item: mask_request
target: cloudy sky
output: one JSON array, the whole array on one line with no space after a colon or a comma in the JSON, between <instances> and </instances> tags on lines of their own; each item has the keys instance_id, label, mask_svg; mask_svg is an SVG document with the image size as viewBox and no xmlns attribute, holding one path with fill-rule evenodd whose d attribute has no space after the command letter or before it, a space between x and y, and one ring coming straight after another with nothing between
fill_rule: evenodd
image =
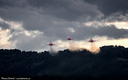
<instances>
[{"instance_id":1,"label":"cloudy sky","mask_svg":"<svg viewBox=\"0 0 128 80\"><path fill-rule=\"evenodd\" d=\"M104 45L121 45L127 47L128 47L128 4L127 6L128 2L127 0L0 0L0 48L9 49L18 48L16 49L27 50L34 50L39 51L48 50L49 46L46 44L50 41L54 42L56 44L55 46L57 50L66 48L67 41L66 38L68 36L72 37L75 44L81 46L85 47L89 46L88 42L87 41L91 38L97 40L96 45L100 47Z\"/></svg>"}]
</instances>

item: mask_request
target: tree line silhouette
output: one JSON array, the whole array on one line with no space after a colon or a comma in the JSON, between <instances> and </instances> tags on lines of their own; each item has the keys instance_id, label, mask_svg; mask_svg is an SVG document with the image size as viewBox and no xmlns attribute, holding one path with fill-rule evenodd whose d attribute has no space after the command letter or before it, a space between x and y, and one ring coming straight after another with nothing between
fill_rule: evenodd
<instances>
[{"instance_id":1,"label":"tree line silhouette","mask_svg":"<svg viewBox=\"0 0 128 80\"><path fill-rule=\"evenodd\" d=\"M68 50L60 51L55 55L53 56L49 54L49 51L40 52L32 51L21 51L18 49L9 49L11 50L5 49L0 49L0 75L1 77L6 76L4 77L11 76L21 77L24 76L31 77L31 79L41 79L39 80L46 79L57 79L61 80L70 79L76 79L80 80L84 79L88 80L89 79L97 79L106 80L115 79L119 80L128 79L127 77L128 71L128 48L126 48L122 46L115 46L111 45L113 46L104 46L100 47L100 52L96 54L94 54L86 50L78 51L72 51Z\"/></svg>"}]
</instances>

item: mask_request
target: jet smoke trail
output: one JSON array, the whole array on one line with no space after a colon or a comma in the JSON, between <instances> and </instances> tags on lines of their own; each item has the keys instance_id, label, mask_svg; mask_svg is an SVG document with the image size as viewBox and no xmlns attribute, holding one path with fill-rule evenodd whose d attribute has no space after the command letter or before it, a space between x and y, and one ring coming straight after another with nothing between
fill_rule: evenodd
<instances>
[{"instance_id":1,"label":"jet smoke trail","mask_svg":"<svg viewBox=\"0 0 128 80\"><path fill-rule=\"evenodd\" d=\"M65 48L69 49L70 51L82 51L82 50L87 50L87 51L90 51L91 53L95 54L100 52L100 48L96 46L94 42L90 43L90 48L86 48L87 45L89 45L86 42L78 42L76 41L76 42L72 40L68 40L67 44L66 43L62 45L65 46ZM62 44L62 43L61 43ZM68 45L67 45L68 44Z\"/></svg>"},{"instance_id":2,"label":"jet smoke trail","mask_svg":"<svg viewBox=\"0 0 128 80\"><path fill-rule=\"evenodd\" d=\"M89 51L95 54L100 52L100 48L97 47L94 42L92 43L91 43Z\"/></svg>"},{"instance_id":3,"label":"jet smoke trail","mask_svg":"<svg viewBox=\"0 0 128 80\"><path fill-rule=\"evenodd\" d=\"M54 56L58 53L57 52L53 47L54 46L50 46L49 54L52 54L50 55Z\"/></svg>"},{"instance_id":4,"label":"jet smoke trail","mask_svg":"<svg viewBox=\"0 0 128 80\"><path fill-rule=\"evenodd\" d=\"M69 47L68 45L68 49L70 49L72 51L76 50L76 46L74 42L71 40L72 41L68 41Z\"/></svg>"},{"instance_id":5,"label":"jet smoke trail","mask_svg":"<svg viewBox=\"0 0 128 80\"><path fill-rule=\"evenodd\" d=\"M73 51L77 51L86 50L84 49L88 50L84 47L81 47L79 44L74 42L75 41L68 41L69 46L68 47L69 50Z\"/></svg>"}]
</instances>

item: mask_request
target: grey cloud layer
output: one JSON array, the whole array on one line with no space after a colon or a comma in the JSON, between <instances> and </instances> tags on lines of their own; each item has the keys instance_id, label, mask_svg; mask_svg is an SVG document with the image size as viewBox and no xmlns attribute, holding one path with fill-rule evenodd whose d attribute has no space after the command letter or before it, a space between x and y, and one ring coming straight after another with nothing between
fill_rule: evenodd
<instances>
[{"instance_id":1,"label":"grey cloud layer","mask_svg":"<svg viewBox=\"0 0 128 80\"><path fill-rule=\"evenodd\" d=\"M60 0L62 1L56 0L52 0L54 1L48 0L40 0L34 1L36 0L30 0L29 2L25 2L24 0L18 0L20 1L16 3L18 4L14 6L11 6L15 4L14 3L8 2L1 0L5 3L0 7L0 17L4 19L4 20L15 21L21 21L23 23L23 27L28 30L35 30L35 29L44 31L46 27L56 27L58 28L64 25L59 23L64 23L68 21L69 22L68 24L73 21L80 22L89 21L87 20L98 18L96 17L102 16L102 13L99 11L97 9L94 5L84 3L84 1L82 0L81 1L77 0L78 1L70 0ZM26 3L26 6L22 7L22 6L24 2ZM21 6L19 6L20 4ZM9 4L11 5L8 5ZM90 8L92 9L89 9Z\"/></svg>"},{"instance_id":2,"label":"grey cloud layer","mask_svg":"<svg viewBox=\"0 0 128 80\"><path fill-rule=\"evenodd\" d=\"M62 35L63 37L67 35L72 34L71 32L68 32L67 28L73 27L74 28L82 26L80 25L73 25L77 23L81 24L90 20L94 20L99 16L103 16L103 14L98 10L96 6L100 6L101 5L96 5L96 3L98 4L99 2L104 4L106 2L104 1L98 0L95 2L95 1L79 0L51 0L53 1L49 0L23 0L15 1L17 0L10 1L4 0L0 0L1 4L0 5L0 17L4 19L4 20L15 21L19 21L23 23L23 27L28 30L36 30L43 31L46 36L57 36L61 38ZM89 27L87 31L90 29L91 30L98 30L95 28ZM74 34L81 32L80 28L77 28L78 29ZM86 1L95 4L95 5L90 4L83 2ZM113 37L110 34L106 34L105 35ZM105 34L100 31L98 31L102 33L100 34ZM117 35L113 35L114 38ZM117 30L116 27L115 30ZM96 32L91 32L94 33ZM98 35L100 35L99 33Z\"/></svg>"},{"instance_id":3,"label":"grey cloud layer","mask_svg":"<svg viewBox=\"0 0 128 80\"><path fill-rule=\"evenodd\" d=\"M85 21L90 19L94 19L100 16L104 16L103 15L100 11L98 11L96 6L89 4L83 2L85 1L81 0L82 1L76 0L77 1L72 0L68 1L70 0L51 0L53 1L49 0L31 0L27 2L20 0L19 1L16 5L13 3L1 0L3 1L3 5L1 5L0 12L1 12L0 14L3 19L10 20L24 21L25 23L26 18L32 20L33 20L33 17L31 16L39 17L37 16L41 17L38 19L45 20L47 18L47 19L54 18L54 21L57 17L57 19L69 21ZM24 7L23 4L26 3L26 4ZM15 0L14 2L16 3ZM44 18L45 16L46 18ZM49 20L48 22L50 22ZM13 6L14 5L16 6ZM89 9L90 8L92 9ZM35 19L36 21L36 18Z\"/></svg>"},{"instance_id":4,"label":"grey cloud layer","mask_svg":"<svg viewBox=\"0 0 128 80\"><path fill-rule=\"evenodd\" d=\"M122 0L115 1L117 0L112 1L108 0L61 0L0 0L0 16L3 20L10 21L14 21L23 23L23 27L27 30L29 31L36 30L43 32L45 37L43 38L39 38L43 36L41 35L37 35L36 38L31 38L31 36L27 36L24 34L20 34L16 36L14 35L10 38L10 42L11 41L19 40L18 41L16 45L18 48L27 49L36 49L40 47L46 47L41 45L38 47L40 41L43 40L42 44L44 43L45 45L46 41L48 41L52 40L53 41L59 39L65 40L65 37L70 36L74 38L79 40L84 39L88 37L92 37L97 35L100 36L106 36L116 38L123 38L125 34L126 35L128 34L128 30L122 29L118 29L114 26L104 26L104 25L97 28L89 26L84 26L83 23L86 22L95 20L99 20L99 22L102 18L107 17L104 15L109 15L116 12L121 11L121 10L125 12L127 9L126 5L127 1L123 0L125 2L122 2ZM4 23L0 23L0 27L1 27L4 29L10 28ZM69 29L69 28L73 28L75 32L71 32ZM123 18L126 16L122 17L121 20L125 19L125 21L128 21L127 18ZM114 18L116 20L120 19L120 18ZM31 48L29 45L28 47L26 46L30 44L31 44ZM27 39L31 42L27 42L26 40ZM120 4L122 5L118 6L120 2ZM114 15L110 17L110 18L114 16ZM38 43L34 43L34 41L36 42ZM48 37L50 38L45 38ZM30 43L33 42L32 44ZM113 5L114 3L114 7ZM22 39L23 37L23 41Z\"/></svg>"},{"instance_id":5,"label":"grey cloud layer","mask_svg":"<svg viewBox=\"0 0 128 80\"><path fill-rule=\"evenodd\" d=\"M12 42L16 42L16 43L15 47L20 49L23 50L38 50L44 48L46 48L47 44L46 44L48 39L48 41L50 40L46 37L45 37L41 34L36 35L35 37L29 36L28 36L24 33L19 33L17 34L12 36L12 37L8 40ZM45 39L47 40L42 40Z\"/></svg>"},{"instance_id":6,"label":"grey cloud layer","mask_svg":"<svg viewBox=\"0 0 128 80\"><path fill-rule=\"evenodd\" d=\"M71 35L68 35L72 37L74 41L77 40L82 40L96 36L106 36L118 39L119 38L123 38L128 35L128 30L122 29L118 29L114 26L103 26L105 27L98 28L90 27L86 27L74 28L75 32L73 33L72 33L68 31L65 34L65 31L57 31L53 30L56 31L48 34L50 35L46 35L46 36L42 34L37 35L39 34L37 34L35 37L29 36L25 35L27 34L22 33L16 34L18 35L14 35L8 40L12 42L14 41L15 42L16 40L16 48L18 48L22 50L39 50L48 48L47 43L52 40L52 41L59 40L57 39L65 41L67 36L65 36L69 34Z\"/></svg>"},{"instance_id":7,"label":"grey cloud layer","mask_svg":"<svg viewBox=\"0 0 128 80\"><path fill-rule=\"evenodd\" d=\"M87 21L91 19L96 19L94 18L98 17L103 14L101 12L97 10L96 6L89 4L83 2L85 1L81 0L82 1L76 0L77 1L71 0L52 0L36 0L38 1L32 0L28 0L28 2L27 2L24 0L19 0L19 2L14 2L14 3L10 1L9 2L5 0L1 0L2 3L3 1L3 5L1 5L0 12L0 17L4 19L4 20L15 21L19 21L23 23L23 27L28 30L38 30L42 31L47 35L46 33L51 32L51 29L55 30L59 29L63 30L62 29L67 27L71 27L73 26L72 22L81 22ZM23 3L25 3L27 4L23 7L22 8ZM90 8L92 9L89 9Z\"/></svg>"},{"instance_id":8,"label":"grey cloud layer","mask_svg":"<svg viewBox=\"0 0 128 80\"><path fill-rule=\"evenodd\" d=\"M83 27L76 29L76 33L74 36L74 38L76 34L77 36L78 35L77 39L79 36L80 40L83 36L83 38L86 37L86 38L96 36L96 35L99 36L106 36L118 39L119 38L124 38L126 34L127 36L128 34L128 30L124 29L118 29L114 26L113 25L111 26L103 26L99 28L91 27Z\"/></svg>"},{"instance_id":9,"label":"grey cloud layer","mask_svg":"<svg viewBox=\"0 0 128 80\"><path fill-rule=\"evenodd\" d=\"M103 26L99 28L91 27L84 26L82 27L78 27L74 28L75 33L74 31L74 33L70 32L67 31L65 34L71 34L68 36L72 36L72 38L77 40L81 40L96 36L105 36L117 39L121 38L125 38L126 36L127 34L128 36L128 30L124 29L118 29L113 25L109 26ZM65 32L60 33L62 32L56 32L58 35L55 36L63 37L61 38L62 40L64 36L65 37L67 36L61 34Z\"/></svg>"},{"instance_id":10,"label":"grey cloud layer","mask_svg":"<svg viewBox=\"0 0 128 80\"><path fill-rule=\"evenodd\" d=\"M49 0L35 0L37 1L33 0L28 0L30 4L31 5L35 7L42 8L44 11L44 13L54 16L58 18L67 20L72 21L77 20L78 22L78 18L80 21L80 19L85 20L82 18L86 18L90 17L92 18L97 17L97 15L103 14L99 11L98 11L96 6L94 5L88 4L86 3L82 0L51 0L53 1Z\"/></svg>"}]
</instances>

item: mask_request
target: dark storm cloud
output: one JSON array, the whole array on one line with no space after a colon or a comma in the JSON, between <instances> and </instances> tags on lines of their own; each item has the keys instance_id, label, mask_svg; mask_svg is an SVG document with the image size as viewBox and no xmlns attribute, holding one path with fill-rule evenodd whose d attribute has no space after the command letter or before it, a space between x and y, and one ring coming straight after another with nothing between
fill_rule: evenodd
<instances>
[{"instance_id":1,"label":"dark storm cloud","mask_svg":"<svg viewBox=\"0 0 128 80\"><path fill-rule=\"evenodd\" d=\"M23 23L23 27L28 30L38 30L43 31L50 30L46 28L54 28L59 29L57 28L64 27L62 26L64 25L59 23L66 23L68 24L74 21L79 22L83 22L88 20L93 19L103 14L99 11L97 9L94 5L84 3L84 1L82 0L81 1L77 0L76 1L72 0L53 0L40 0L34 1L36 0L31 0L27 2L24 1L26 0L19 0L19 2L9 2L5 0L3 3L2 7L0 7L0 17L5 20L14 21L18 21ZM65 27L69 27L70 25L63 24L66 25ZM11 6L11 3L13 5L15 5L16 6ZM23 3L24 5L26 6L22 7ZM18 3L16 5L14 3ZM18 6L21 5L20 7ZM24 4L25 2L26 4ZM10 5L8 5L9 3ZM8 6L10 7L7 7ZM90 8L92 9L89 9Z\"/></svg>"},{"instance_id":2,"label":"dark storm cloud","mask_svg":"<svg viewBox=\"0 0 128 80\"><path fill-rule=\"evenodd\" d=\"M44 16L46 15L53 16L59 19L71 21L85 21L89 19L93 19L98 18L96 17L101 15L103 14L99 11L98 11L96 6L89 4L83 2L85 1L81 0L82 1L76 0L51 0L53 1L49 0L28 0L28 2L25 2L25 0L14 1L14 3L9 1L9 2L5 0L5 1L2 0L1 5L3 1L3 3L2 7L0 9L1 15L3 19L5 16L5 19L10 19L14 20L14 19L18 20L19 19L20 21L21 17L23 18L30 17L25 15L30 15L30 16L32 15L26 12L36 11L35 12ZM16 6L11 6L14 5ZM26 17L23 17L24 16Z\"/></svg>"},{"instance_id":3,"label":"dark storm cloud","mask_svg":"<svg viewBox=\"0 0 128 80\"><path fill-rule=\"evenodd\" d=\"M128 10L128 0L83 0L86 2L97 5L99 10L105 14L105 15L109 15L113 13L115 13L119 11L123 11L121 12L126 13Z\"/></svg>"},{"instance_id":4,"label":"dark storm cloud","mask_svg":"<svg viewBox=\"0 0 128 80\"><path fill-rule=\"evenodd\" d=\"M37 1L33 0L28 0L30 4L31 5L35 7L39 7L38 8L40 7L44 10L46 14L49 14L57 17L58 18L69 20L73 21L76 20L80 19L85 20L82 18L86 18L89 17L93 18L97 17L97 15L101 14L100 11L98 11L96 6L89 4L83 2L85 1L81 0L51 0L53 1L49 0L35 0Z\"/></svg>"},{"instance_id":5,"label":"dark storm cloud","mask_svg":"<svg viewBox=\"0 0 128 80\"><path fill-rule=\"evenodd\" d=\"M21 22L25 20L27 20L25 19L30 20L28 19L27 19L30 15L31 18L31 15L32 17L34 12L29 10L30 9L26 9L14 7L10 7L6 8L0 7L0 17L4 19L4 20L13 21L21 21Z\"/></svg>"},{"instance_id":6,"label":"dark storm cloud","mask_svg":"<svg viewBox=\"0 0 128 80\"><path fill-rule=\"evenodd\" d=\"M11 6L15 6L14 3L16 2L13 0L0 0L0 7Z\"/></svg>"},{"instance_id":7,"label":"dark storm cloud","mask_svg":"<svg viewBox=\"0 0 128 80\"><path fill-rule=\"evenodd\" d=\"M5 29L9 29L9 25L8 24L4 22L0 22L0 27L5 30Z\"/></svg>"},{"instance_id":8,"label":"dark storm cloud","mask_svg":"<svg viewBox=\"0 0 128 80\"><path fill-rule=\"evenodd\" d=\"M99 6L97 7L106 8L103 10L107 10L108 9L107 7L111 7L112 6L107 4L110 3L110 0L102 0L104 1L98 0L93 1L91 0L83 0L12 0L14 1L8 0L0 0L0 17L5 20L14 21L18 21L23 23L23 27L28 30L39 30L44 32L44 34L48 36L51 35L55 36L59 34L58 33L62 34L64 37L64 35L68 35L68 31L66 29L70 27L77 27L79 26L73 24L78 22L79 24L83 23L80 21L86 22L91 19L94 19L94 21L96 17L101 15L103 14L99 11L97 9L96 5ZM116 0L112 1L111 0L111 5L114 1ZM91 3L92 4L85 3L87 2ZM119 3L113 3L116 5ZM98 5L96 4L100 4L101 5ZM101 7L104 6L106 6L105 7ZM92 28L90 27L89 27L90 29ZM91 5L94 4L95 4L95 5ZM111 8L110 10L112 10ZM117 8L116 10L118 10ZM101 30L100 32L102 32Z\"/></svg>"},{"instance_id":9,"label":"dark storm cloud","mask_svg":"<svg viewBox=\"0 0 128 80\"><path fill-rule=\"evenodd\" d=\"M65 29L66 28L75 26L73 24L73 22L81 22L79 23L86 21L91 20L89 19L94 19L102 14L101 12L97 10L96 6L89 4L84 3L84 1L82 0L81 1L77 0L73 1L75 0L56 0L40 0L34 1L36 0L31 0L27 2L20 0L18 1L20 2L16 2L12 3L13 2L8 2L4 1L3 7L0 7L0 17L5 20L14 21L18 21L23 23L23 27L28 30L36 30L43 31L45 35L56 35L56 32L60 31L64 33ZM24 7L20 6L19 8L19 5L23 5L23 3L26 3ZM17 5L13 6L14 7L10 6L15 4L13 3L17 3ZM11 4L9 5L7 5L7 4ZM10 7L5 7L8 6ZM92 9L89 9L90 8ZM52 34L53 33L55 34Z\"/></svg>"},{"instance_id":10,"label":"dark storm cloud","mask_svg":"<svg viewBox=\"0 0 128 80\"><path fill-rule=\"evenodd\" d=\"M26 0L0 0L0 7L25 7L26 3L27 4Z\"/></svg>"}]
</instances>

